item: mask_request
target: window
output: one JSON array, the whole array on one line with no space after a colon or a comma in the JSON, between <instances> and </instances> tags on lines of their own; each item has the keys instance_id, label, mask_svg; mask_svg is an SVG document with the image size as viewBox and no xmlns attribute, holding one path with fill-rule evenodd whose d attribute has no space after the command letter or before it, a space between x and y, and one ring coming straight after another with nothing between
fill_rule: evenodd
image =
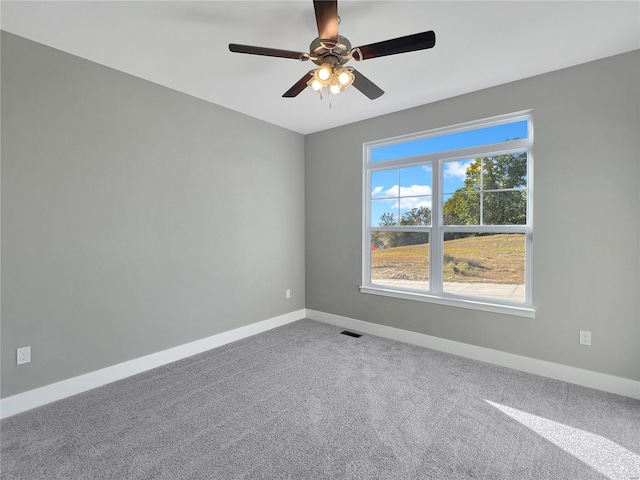
<instances>
[{"instance_id":1,"label":"window","mask_svg":"<svg viewBox=\"0 0 640 480\"><path fill-rule=\"evenodd\" d=\"M363 292L529 316L533 316L531 293L531 223L533 126L530 112L525 112L394 139L365 144L364 153Z\"/></svg>"}]
</instances>

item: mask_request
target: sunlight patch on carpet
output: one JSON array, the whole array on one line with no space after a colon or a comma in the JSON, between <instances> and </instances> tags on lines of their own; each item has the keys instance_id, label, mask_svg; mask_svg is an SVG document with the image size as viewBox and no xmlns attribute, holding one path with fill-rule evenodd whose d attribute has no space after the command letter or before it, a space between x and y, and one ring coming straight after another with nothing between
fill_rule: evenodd
<instances>
[{"instance_id":1,"label":"sunlight patch on carpet","mask_svg":"<svg viewBox=\"0 0 640 480\"><path fill-rule=\"evenodd\" d=\"M485 401L570 454L612 480L625 480L640 479L640 456L634 453L604 437L576 428L484 399Z\"/></svg>"}]
</instances>

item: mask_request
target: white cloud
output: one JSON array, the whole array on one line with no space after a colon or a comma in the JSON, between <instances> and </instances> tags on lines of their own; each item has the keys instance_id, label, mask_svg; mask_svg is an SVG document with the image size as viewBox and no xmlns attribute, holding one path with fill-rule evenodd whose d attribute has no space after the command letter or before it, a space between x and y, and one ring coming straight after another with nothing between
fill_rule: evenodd
<instances>
[{"instance_id":1,"label":"white cloud","mask_svg":"<svg viewBox=\"0 0 640 480\"><path fill-rule=\"evenodd\" d=\"M394 186L384 191L384 196L388 197L392 196L393 197L398 197L399 187L398 185L394 185Z\"/></svg>"},{"instance_id":2,"label":"white cloud","mask_svg":"<svg viewBox=\"0 0 640 480\"><path fill-rule=\"evenodd\" d=\"M409 210L416 208L421 208L425 207L431 209L432 205L431 198L427 199L419 197L411 197L407 198L402 198L400 202L400 207L402 211ZM397 208L397 202L396 205Z\"/></svg>"},{"instance_id":3,"label":"white cloud","mask_svg":"<svg viewBox=\"0 0 640 480\"><path fill-rule=\"evenodd\" d=\"M432 194L432 190L430 186L426 185L415 185L404 187L400 187L395 185L384 191L382 186L376 186L372 191L372 197L377 197L381 198L388 197L394 197L427 196Z\"/></svg>"},{"instance_id":4,"label":"white cloud","mask_svg":"<svg viewBox=\"0 0 640 480\"><path fill-rule=\"evenodd\" d=\"M444 176L448 178L457 178L461 180L466 180L466 172L473 160L462 161L453 161L444 163L444 167L443 172Z\"/></svg>"},{"instance_id":5,"label":"white cloud","mask_svg":"<svg viewBox=\"0 0 640 480\"><path fill-rule=\"evenodd\" d=\"M405 187L401 187L395 185L385 190L381 187L375 187L372 192L372 196L376 196L385 202L394 202L389 208L396 211L399 208L404 211L423 207L432 208L432 203L431 199L432 191L431 187L427 185L413 185Z\"/></svg>"},{"instance_id":6,"label":"white cloud","mask_svg":"<svg viewBox=\"0 0 640 480\"><path fill-rule=\"evenodd\" d=\"M427 185L414 185L407 187L400 187L400 197L413 196L418 196L431 195L432 193L431 187ZM397 192L397 186L395 186L396 190Z\"/></svg>"}]
</instances>

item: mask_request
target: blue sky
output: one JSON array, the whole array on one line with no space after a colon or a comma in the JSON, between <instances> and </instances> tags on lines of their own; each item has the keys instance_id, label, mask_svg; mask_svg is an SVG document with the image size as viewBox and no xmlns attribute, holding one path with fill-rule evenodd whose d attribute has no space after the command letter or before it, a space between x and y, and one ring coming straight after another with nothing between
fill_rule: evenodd
<instances>
[{"instance_id":1,"label":"blue sky","mask_svg":"<svg viewBox=\"0 0 640 480\"><path fill-rule=\"evenodd\" d=\"M371 161L375 162L457 149L499 143L516 138L528 139L528 120L523 120L517 122L481 128L472 130L405 142L381 147L373 148L371 152Z\"/></svg>"},{"instance_id":2,"label":"blue sky","mask_svg":"<svg viewBox=\"0 0 640 480\"><path fill-rule=\"evenodd\" d=\"M395 214L396 218L413 208L425 207L432 208L432 168L430 164L420 165L372 172L371 213L371 225L379 225L380 216L386 212ZM372 149L371 154L372 162L376 162L468 147L498 143L516 138L527 138L527 120L507 124L482 128L470 131L454 133L441 136L411 141ZM467 168L474 158L464 160L443 163L443 195L450 194L463 187Z\"/></svg>"}]
</instances>

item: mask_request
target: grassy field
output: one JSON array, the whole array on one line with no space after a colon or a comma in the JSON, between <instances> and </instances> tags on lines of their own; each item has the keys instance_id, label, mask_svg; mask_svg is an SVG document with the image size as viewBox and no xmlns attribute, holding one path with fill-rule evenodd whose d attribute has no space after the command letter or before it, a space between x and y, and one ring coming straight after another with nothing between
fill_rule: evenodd
<instances>
[{"instance_id":1,"label":"grassy field","mask_svg":"<svg viewBox=\"0 0 640 480\"><path fill-rule=\"evenodd\" d=\"M444 281L450 282L524 284L524 236L519 234L498 234L488 236L464 238L444 242ZM372 278L380 280L387 279L398 279L418 281L429 279L429 262L428 244L423 244L375 250L372 253Z\"/></svg>"}]
</instances>

